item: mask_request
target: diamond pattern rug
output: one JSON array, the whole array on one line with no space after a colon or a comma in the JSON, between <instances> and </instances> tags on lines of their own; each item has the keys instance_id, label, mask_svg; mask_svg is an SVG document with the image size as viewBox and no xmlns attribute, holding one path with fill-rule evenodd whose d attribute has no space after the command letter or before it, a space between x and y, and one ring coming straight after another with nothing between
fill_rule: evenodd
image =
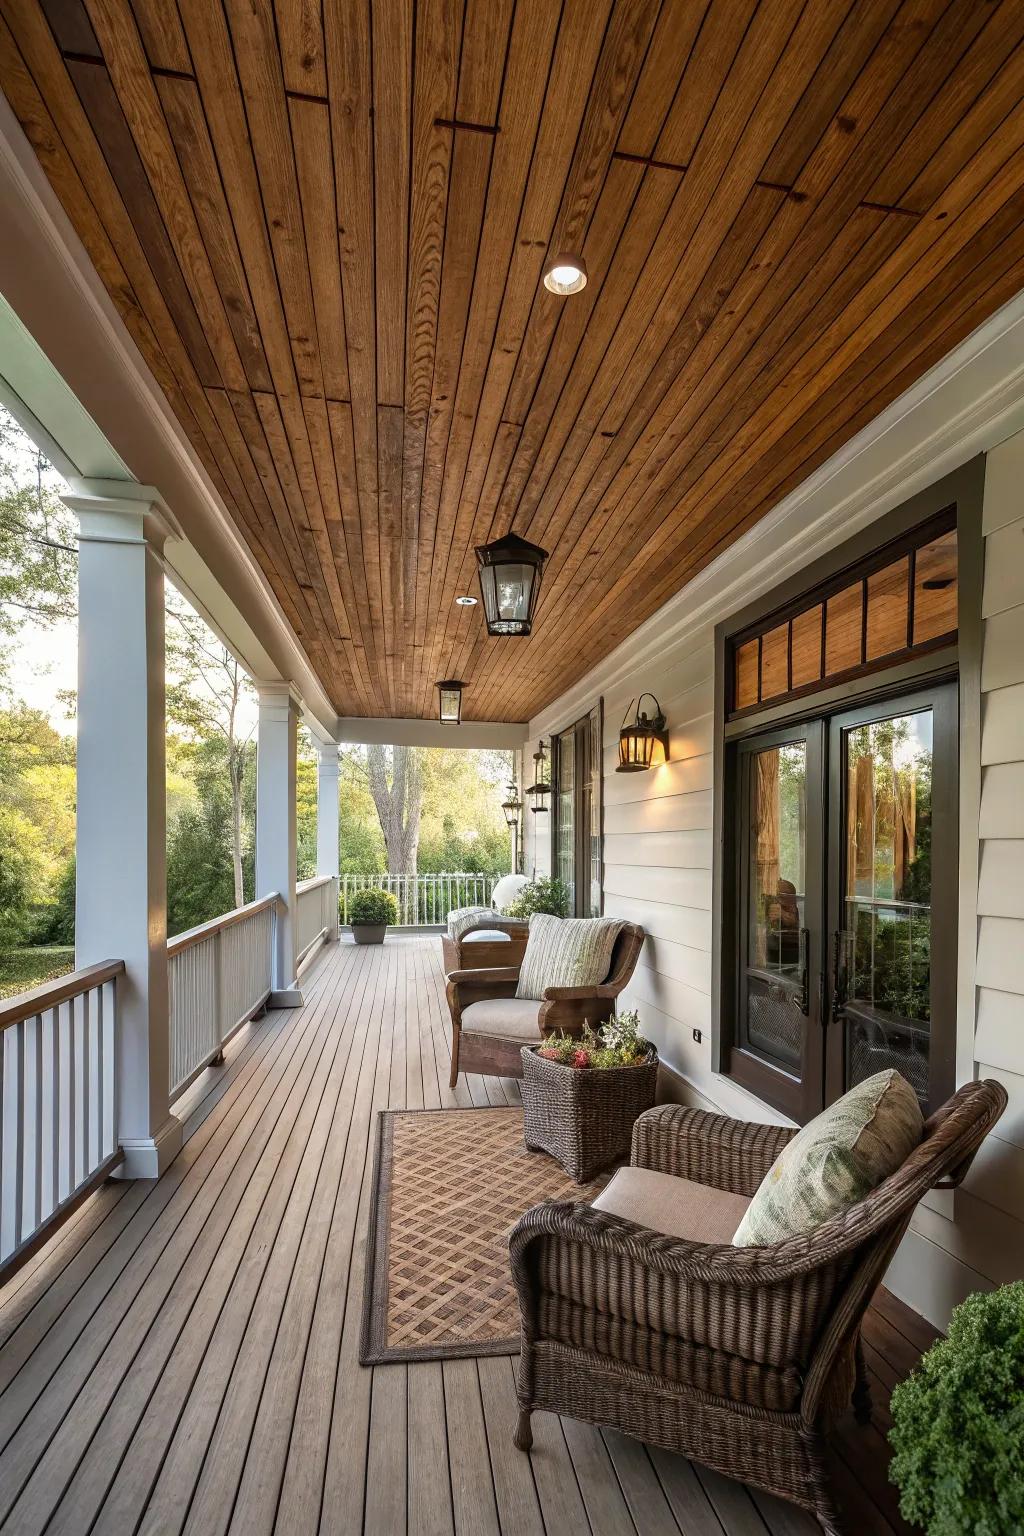
<instances>
[{"instance_id":1,"label":"diamond pattern rug","mask_svg":"<svg viewBox=\"0 0 1024 1536\"><path fill-rule=\"evenodd\" d=\"M379 1113L360 1358L363 1364L514 1353L519 1350L519 1311L508 1260L507 1233L521 1214L544 1199L590 1200L606 1179L580 1187L545 1153L527 1151L522 1141L522 1110L510 1108L385 1111Z\"/></svg>"}]
</instances>

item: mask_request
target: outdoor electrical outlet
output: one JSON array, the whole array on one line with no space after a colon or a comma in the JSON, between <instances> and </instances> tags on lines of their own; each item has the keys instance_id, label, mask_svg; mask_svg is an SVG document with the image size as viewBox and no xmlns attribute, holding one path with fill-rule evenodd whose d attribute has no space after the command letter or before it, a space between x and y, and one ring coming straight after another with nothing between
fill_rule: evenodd
<instances>
[{"instance_id":1,"label":"outdoor electrical outlet","mask_svg":"<svg viewBox=\"0 0 1024 1536\"><path fill-rule=\"evenodd\" d=\"M698 1044L702 1043L702 1031L698 1028L694 1028L692 1032L693 1034L693 1040Z\"/></svg>"}]
</instances>

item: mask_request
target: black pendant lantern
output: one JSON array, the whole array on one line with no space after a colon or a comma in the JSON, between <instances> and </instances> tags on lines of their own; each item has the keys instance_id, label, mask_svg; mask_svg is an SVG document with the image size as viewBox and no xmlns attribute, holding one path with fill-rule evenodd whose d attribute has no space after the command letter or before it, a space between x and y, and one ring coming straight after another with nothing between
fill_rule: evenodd
<instances>
[{"instance_id":1,"label":"black pendant lantern","mask_svg":"<svg viewBox=\"0 0 1024 1536\"><path fill-rule=\"evenodd\" d=\"M629 717L632 701L620 728L619 745L619 762L615 771L620 773L642 771L666 762L668 758L669 740L665 717L655 696L648 693L640 696L636 703L636 712L631 722ZM644 698L651 698L654 705L654 713L650 715L641 708Z\"/></svg>"},{"instance_id":2,"label":"black pendant lantern","mask_svg":"<svg viewBox=\"0 0 1024 1536\"><path fill-rule=\"evenodd\" d=\"M525 790L527 796L531 797L531 811L535 813L548 811L546 799L550 791L550 784L547 778L547 762L545 745L541 739L538 751L532 755L535 766L535 782Z\"/></svg>"},{"instance_id":3,"label":"black pendant lantern","mask_svg":"<svg viewBox=\"0 0 1024 1536\"><path fill-rule=\"evenodd\" d=\"M511 532L501 539L476 548L480 586L488 633L493 636L529 636L548 552Z\"/></svg>"},{"instance_id":4,"label":"black pendant lantern","mask_svg":"<svg viewBox=\"0 0 1024 1536\"><path fill-rule=\"evenodd\" d=\"M459 725L461 721L461 714L463 683L457 680L445 680L436 684L439 695L439 719L441 724Z\"/></svg>"}]
</instances>

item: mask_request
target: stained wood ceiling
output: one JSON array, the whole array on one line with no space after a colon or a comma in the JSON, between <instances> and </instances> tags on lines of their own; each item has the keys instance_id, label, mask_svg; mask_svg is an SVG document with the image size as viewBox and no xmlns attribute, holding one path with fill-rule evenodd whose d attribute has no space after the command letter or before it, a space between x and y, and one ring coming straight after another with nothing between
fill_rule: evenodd
<instances>
[{"instance_id":1,"label":"stained wood ceiling","mask_svg":"<svg viewBox=\"0 0 1024 1536\"><path fill-rule=\"evenodd\" d=\"M0 0L0 82L111 295L262 567L341 714L433 716L437 678L464 678L466 718L524 719L555 697L1024 283L1024 4L1010 0L378 0L275 0ZM550 550L538 622L530 640L487 640L481 610L455 607L456 594L477 592L473 546L512 528ZM541 266L553 248L583 249L591 280L581 295L559 300L541 286Z\"/></svg>"}]
</instances>

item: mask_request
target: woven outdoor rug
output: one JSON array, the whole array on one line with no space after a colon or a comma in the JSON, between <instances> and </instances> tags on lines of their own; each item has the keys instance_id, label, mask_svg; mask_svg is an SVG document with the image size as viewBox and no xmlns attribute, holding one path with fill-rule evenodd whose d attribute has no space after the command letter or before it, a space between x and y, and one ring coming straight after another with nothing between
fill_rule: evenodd
<instances>
[{"instance_id":1,"label":"woven outdoor rug","mask_svg":"<svg viewBox=\"0 0 1024 1536\"><path fill-rule=\"evenodd\" d=\"M590 1200L605 1180L586 1186L575 1185L547 1153L526 1151L522 1141L522 1110L511 1108L381 1111L378 1117L360 1356L362 1364L516 1353L519 1349L519 1311L508 1260L507 1233L521 1214L544 1199Z\"/></svg>"}]
</instances>

